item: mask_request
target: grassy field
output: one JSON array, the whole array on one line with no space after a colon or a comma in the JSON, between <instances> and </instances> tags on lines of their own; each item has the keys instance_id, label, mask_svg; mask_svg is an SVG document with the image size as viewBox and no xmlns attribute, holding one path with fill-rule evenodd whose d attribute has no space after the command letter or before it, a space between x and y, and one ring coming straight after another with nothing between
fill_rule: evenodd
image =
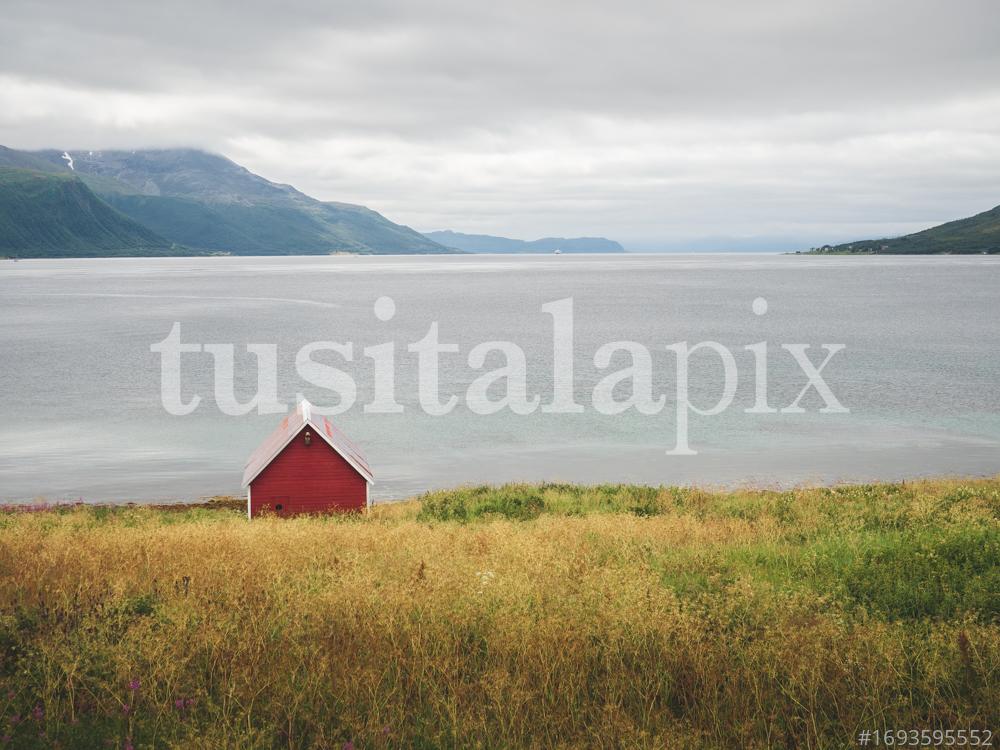
<instances>
[{"instance_id":1,"label":"grassy field","mask_svg":"<svg viewBox=\"0 0 1000 750\"><path fill-rule=\"evenodd\" d=\"M555 485L465 489L435 493L359 517L254 520L230 509L77 508L0 514L0 731L8 747L163 748L851 747L860 729L1000 729L1000 478L836 487L782 492Z\"/></svg>"}]
</instances>

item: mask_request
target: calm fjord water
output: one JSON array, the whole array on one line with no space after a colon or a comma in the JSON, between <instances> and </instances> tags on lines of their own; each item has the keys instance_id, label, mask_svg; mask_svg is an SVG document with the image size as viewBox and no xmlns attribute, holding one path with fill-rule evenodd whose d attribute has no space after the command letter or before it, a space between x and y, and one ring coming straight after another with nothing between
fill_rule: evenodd
<instances>
[{"instance_id":1,"label":"calm fjord water","mask_svg":"<svg viewBox=\"0 0 1000 750\"><path fill-rule=\"evenodd\" d=\"M202 395L202 405L188 417L169 416L160 404L160 359L149 350L179 321L184 342L236 344L238 397L245 398L256 388L255 360L245 355L248 342L278 345L280 397L291 406L298 391L317 404L332 403L329 393L303 382L294 371L295 354L304 343L322 340L354 343L355 362L338 364L358 381L358 404L334 420L364 449L376 473L375 498L386 499L459 483L534 480L776 485L948 474L1000 473L1000 257L816 257L722 254L706 255L209 258L0 261L0 499L152 500L239 492L244 459L280 418L273 415L224 416L214 404L212 355L184 355L183 392ZM528 356L528 394L552 395L552 317L540 311L543 303L574 297L576 396L586 413L476 416L463 405L466 386L479 374L465 363L470 348L485 340L510 340L520 345ZM666 456L674 441L674 359L666 344L718 340L738 358L740 383L734 405L719 417L691 417L690 441L698 456ZM655 393L667 393L667 407L658 415L600 415L590 405L593 386L605 373L594 369L593 354L602 343L620 340L641 342L652 351ZM821 344L847 344L822 374L850 414L819 414L822 403L813 390L802 400L806 414L745 414L754 399L753 360L745 345L769 341L771 406L783 407L795 398L806 379L780 343L809 343L814 363L822 360ZM438 321L441 341L461 345L460 355L442 355L441 392L460 396L458 407L446 417L429 417L418 408L416 358L405 349ZM396 341L396 392L403 414L364 414L372 389L371 362L360 355L364 346ZM704 407L714 404L723 385L717 357L702 352L691 366L692 400ZM386 323L375 318L372 303L383 294L396 300L396 316ZM755 297L768 300L768 313L758 317L751 309Z\"/></svg>"}]
</instances>

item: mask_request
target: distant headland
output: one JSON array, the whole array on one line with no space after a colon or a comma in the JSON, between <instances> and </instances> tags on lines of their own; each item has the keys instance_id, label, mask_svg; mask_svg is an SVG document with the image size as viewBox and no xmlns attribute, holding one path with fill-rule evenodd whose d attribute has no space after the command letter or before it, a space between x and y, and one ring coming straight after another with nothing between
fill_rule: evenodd
<instances>
[{"instance_id":1,"label":"distant headland","mask_svg":"<svg viewBox=\"0 0 1000 750\"><path fill-rule=\"evenodd\" d=\"M840 255L881 254L1000 254L1000 205L989 210L967 218L952 221L918 232L894 238L857 241L835 245L824 245L798 254L836 254Z\"/></svg>"}]
</instances>

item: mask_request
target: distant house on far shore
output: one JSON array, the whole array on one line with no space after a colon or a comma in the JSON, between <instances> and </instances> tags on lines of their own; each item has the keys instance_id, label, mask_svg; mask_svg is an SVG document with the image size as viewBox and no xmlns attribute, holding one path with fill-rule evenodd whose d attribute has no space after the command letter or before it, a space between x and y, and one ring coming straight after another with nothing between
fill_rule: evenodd
<instances>
[{"instance_id":1,"label":"distant house on far shore","mask_svg":"<svg viewBox=\"0 0 1000 750\"><path fill-rule=\"evenodd\" d=\"M361 451L323 416L314 414L310 404L303 399L294 413L283 418L276 429L249 457L243 476L243 486L247 487L247 511L250 518L266 513L287 516L310 513L359 511L371 506L370 487L374 481L372 472Z\"/></svg>"}]
</instances>

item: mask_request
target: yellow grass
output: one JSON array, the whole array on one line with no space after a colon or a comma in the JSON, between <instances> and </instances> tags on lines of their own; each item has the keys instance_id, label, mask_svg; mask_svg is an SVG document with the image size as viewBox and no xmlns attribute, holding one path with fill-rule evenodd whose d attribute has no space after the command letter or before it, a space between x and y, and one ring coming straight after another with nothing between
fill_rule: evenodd
<instances>
[{"instance_id":1,"label":"yellow grass","mask_svg":"<svg viewBox=\"0 0 1000 750\"><path fill-rule=\"evenodd\" d=\"M627 488L509 487L495 491L508 498L539 495L533 518L512 520L474 505L494 491L455 491L469 511L465 522L431 520L416 502L378 508L367 517L248 520L231 510L83 509L0 515L0 732L16 747L334 748L483 747L848 747L862 728L1000 728L1000 589L1000 480L950 481L775 492L632 491Z\"/></svg>"}]
</instances>

